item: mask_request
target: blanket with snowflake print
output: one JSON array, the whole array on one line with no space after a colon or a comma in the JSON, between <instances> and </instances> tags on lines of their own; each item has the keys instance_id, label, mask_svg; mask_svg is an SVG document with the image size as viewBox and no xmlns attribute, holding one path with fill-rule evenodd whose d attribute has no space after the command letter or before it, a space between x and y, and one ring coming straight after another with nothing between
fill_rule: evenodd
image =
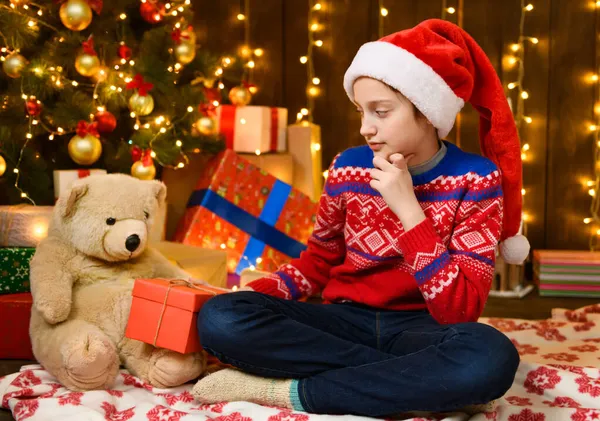
<instances>
[{"instance_id":1,"label":"blanket with snowflake print","mask_svg":"<svg viewBox=\"0 0 600 421\"><path fill-rule=\"evenodd\" d=\"M493 326L510 337L521 355L521 362L513 385L503 398L498 399L495 410L471 416L464 413L432 414L421 414L417 417L405 416L404 420L423 421L435 420L458 421L600 421L600 304L575 310L554 309L550 319L532 321L515 319L481 318L480 322ZM0 379L0 394L3 408L10 410L17 421L81 420L118 421L339 421L340 417L300 413L278 408L260 406L246 402L232 402L213 405L201 405L195 402L190 392L192 384L167 390L153 388L123 370L112 390L72 392L58 384L56 379L38 365L23 366L21 371ZM354 421L369 419L363 417L345 416L343 420Z\"/></svg>"}]
</instances>

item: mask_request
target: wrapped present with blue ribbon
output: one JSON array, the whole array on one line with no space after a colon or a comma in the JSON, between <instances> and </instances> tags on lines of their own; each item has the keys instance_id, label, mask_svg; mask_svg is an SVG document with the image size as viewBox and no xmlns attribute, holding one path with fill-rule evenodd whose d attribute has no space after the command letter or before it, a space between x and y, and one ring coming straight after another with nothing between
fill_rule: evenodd
<instances>
[{"instance_id":1,"label":"wrapped present with blue ribbon","mask_svg":"<svg viewBox=\"0 0 600 421\"><path fill-rule=\"evenodd\" d=\"M247 161L231 150L225 150L211 161L201 175L196 187L188 202L186 212L181 221L175 235L175 241L207 248L222 249L228 251L228 270L239 275L246 268L257 268L268 271L274 271L282 264L299 255L305 248L314 225L317 204L304 194Z\"/></svg>"}]
</instances>

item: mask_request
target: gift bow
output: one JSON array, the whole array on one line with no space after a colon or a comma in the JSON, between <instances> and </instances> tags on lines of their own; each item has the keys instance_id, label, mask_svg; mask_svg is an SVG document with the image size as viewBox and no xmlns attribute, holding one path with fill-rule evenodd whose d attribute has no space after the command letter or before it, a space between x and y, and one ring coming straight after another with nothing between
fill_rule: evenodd
<instances>
[{"instance_id":1,"label":"gift bow","mask_svg":"<svg viewBox=\"0 0 600 421\"><path fill-rule=\"evenodd\" d=\"M97 56L97 54L94 48L94 42L92 36L90 36L87 41L83 41L82 44L83 49L84 53L90 55Z\"/></svg>"},{"instance_id":2,"label":"gift bow","mask_svg":"<svg viewBox=\"0 0 600 421\"><path fill-rule=\"evenodd\" d=\"M187 280L178 279L176 280L168 280L169 284L166 292L158 322L154 338L152 345L156 347L156 345L162 320L167 306L167 302L170 290L175 286L184 286L202 291L209 292L215 296L218 294L214 291L202 288L199 284L194 283Z\"/></svg>"},{"instance_id":3,"label":"gift bow","mask_svg":"<svg viewBox=\"0 0 600 421\"><path fill-rule=\"evenodd\" d=\"M133 147L132 152L132 158L134 162L141 160L144 167L152 166L152 162L151 149L147 149L143 150L138 146L137 145Z\"/></svg>"},{"instance_id":4,"label":"gift bow","mask_svg":"<svg viewBox=\"0 0 600 421\"><path fill-rule=\"evenodd\" d=\"M176 28L171 34L171 38L174 40L177 45L181 44L183 39L189 40L191 36L187 35L183 34L183 33L180 28Z\"/></svg>"},{"instance_id":5,"label":"gift bow","mask_svg":"<svg viewBox=\"0 0 600 421\"><path fill-rule=\"evenodd\" d=\"M99 15L101 13L103 6L103 0L86 0L91 9ZM54 0L55 5L56 4L60 4L65 2L67 0Z\"/></svg>"},{"instance_id":6,"label":"gift bow","mask_svg":"<svg viewBox=\"0 0 600 421\"><path fill-rule=\"evenodd\" d=\"M89 134L96 137L100 137L97 128L97 124L96 122L89 124L82 120L80 122L79 120L76 130L76 134L80 137L84 137Z\"/></svg>"},{"instance_id":7,"label":"gift bow","mask_svg":"<svg viewBox=\"0 0 600 421\"><path fill-rule=\"evenodd\" d=\"M211 103L202 103L204 104L200 104L198 108L200 113L205 116L214 117L216 116L216 107Z\"/></svg>"},{"instance_id":8,"label":"gift bow","mask_svg":"<svg viewBox=\"0 0 600 421\"><path fill-rule=\"evenodd\" d=\"M136 74L136 75L131 82L127 83L126 88L129 89L138 89L138 93L142 96L146 96L151 89L155 86L149 82L145 82L141 74Z\"/></svg>"},{"instance_id":9,"label":"gift bow","mask_svg":"<svg viewBox=\"0 0 600 421\"><path fill-rule=\"evenodd\" d=\"M198 109L201 114L206 116L215 117L216 115L216 106L214 105L214 101L220 102L221 94L219 90L215 88L208 88L204 87L203 92L206 102L199 105Z\"/></svg>"}]
</instances>

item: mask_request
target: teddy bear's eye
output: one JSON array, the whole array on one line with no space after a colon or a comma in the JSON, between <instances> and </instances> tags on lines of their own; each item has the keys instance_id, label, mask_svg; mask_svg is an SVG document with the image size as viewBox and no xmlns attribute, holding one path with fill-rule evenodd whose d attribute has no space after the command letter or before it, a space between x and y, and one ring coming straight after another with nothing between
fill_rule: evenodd
<instances>
[{"instance_id":1,"label":"teddy bear's eye","mask_svg":"<svg viewBox=\"0 0 600 421\"><path fill-rule=\"evenodd\" d=\"M111 217L112 218L107 218L106 220L106 224L109 225L114 225L116 223L116 219Z\"/></svg>"},{"instance_id":2,"label":"teddy bear's eye","mask_svg":"<svg viewBox=\"0 0 600 421\"><path fill-rule=\"evenodd\" d=\"M148 219L149 217L149 213L146 211L144 211L145 218Z\"/></svg>"}]
</instances>

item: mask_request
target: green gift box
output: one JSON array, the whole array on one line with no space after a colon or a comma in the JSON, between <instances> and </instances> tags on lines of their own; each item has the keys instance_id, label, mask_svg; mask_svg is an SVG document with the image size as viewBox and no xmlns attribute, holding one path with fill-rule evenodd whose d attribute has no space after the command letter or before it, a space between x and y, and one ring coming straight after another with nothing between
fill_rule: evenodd
<instances>
[{"instance_id":1,"label":"green gift box","mask_svg":"<svg viewBox=\"0 0 600 421\"><path fill-rule=\"evenodd\" d=\"M36 248L0 248L0 294L5 294L26 292L30 292L29 263L35 252Z\"/></svg>"}]
</instances>

